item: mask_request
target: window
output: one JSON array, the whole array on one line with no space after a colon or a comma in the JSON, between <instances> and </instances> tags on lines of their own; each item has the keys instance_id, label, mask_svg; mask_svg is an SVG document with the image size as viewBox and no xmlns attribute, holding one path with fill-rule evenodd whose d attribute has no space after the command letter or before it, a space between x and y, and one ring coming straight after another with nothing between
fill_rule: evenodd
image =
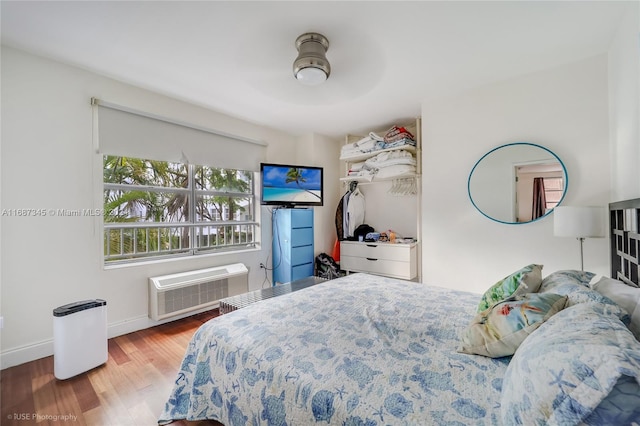
<instances>
[{"instance_id":1,"label":"window","mask_svg":"<svg viewBox=\"0 0 640 426\"><path fill-rule=\"evenodd\" d=\"M171 256L182 256L255 247L256 224L255 217L254 172L121 156L103 155L104 209L104 261L108 264Z\"/></svg>"},{"instance_id":2,"label":"window","mask_svg":"<svg viewBox=\"0 0 640 426\"><path fill-rule=\"evenodd\" d=\"M545 198L546 202L546 207L547 211L556 207L559 201L561 200L564 193L564 179L561 177L544 177Z\"/></svg>"}]
</instances>

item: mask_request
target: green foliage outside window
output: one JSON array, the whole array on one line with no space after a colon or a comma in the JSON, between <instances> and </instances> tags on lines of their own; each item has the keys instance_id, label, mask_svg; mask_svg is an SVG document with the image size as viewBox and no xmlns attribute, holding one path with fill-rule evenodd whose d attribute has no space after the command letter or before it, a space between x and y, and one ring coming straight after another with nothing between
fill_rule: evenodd
<instances>
[{"instance_id":1,"label":"green foliage outside window","mask_svg":"<svg viewBox=\"0 0 640 426\"><path fill-rule=\"evenodd\" d=\"M153 256L190 253L250 246L254 244L254 183L253 172L161 161L107 155L103 157L103 169L105 224L104 252L106 262L128 260Z\"/></svg>"}]
</instances>

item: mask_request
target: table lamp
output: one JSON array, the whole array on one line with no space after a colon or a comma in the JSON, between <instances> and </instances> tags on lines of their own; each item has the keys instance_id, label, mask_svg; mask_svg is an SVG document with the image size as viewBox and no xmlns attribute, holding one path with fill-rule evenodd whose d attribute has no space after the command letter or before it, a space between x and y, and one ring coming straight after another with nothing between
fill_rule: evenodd
<instances>
[{"instance_id":1,"label":"table lamp","mask_svg":"<svg viewBox=\"0 0 640 426\"><path fill-rule=\"evenodd\" d=\"M574 237L580 241L581 270L584 271L583 250L583 245L585 238L593 238L604 237L604 209L600 207L559 206L553 209L554 219L554 235L557 237Z\"/></svg>"}]
</instances>

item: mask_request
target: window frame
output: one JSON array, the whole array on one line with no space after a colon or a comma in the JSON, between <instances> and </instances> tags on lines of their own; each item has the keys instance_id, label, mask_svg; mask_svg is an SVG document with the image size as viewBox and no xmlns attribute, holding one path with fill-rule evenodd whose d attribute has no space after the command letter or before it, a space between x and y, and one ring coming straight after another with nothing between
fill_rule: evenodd
<instances>
[{"instance_id":1,"label":"window frame","mask_svg":"<svg viewBox=\"0 0 640 426\"><path fill-rule=\"evenodd\" d=\"M545 207L546 211L550 211L551 209L555 208L562 199L562 195L566 188L564 176L548 176L543 178L545 186L545 200L548 200L547 196L552 193L559 193L558 201L545 201ZM551 188L548 184L551 180L560 182L560 188Z\"/></svg>"},{"instance_id":2,"label":"window frame","mask_svg":"<svg viewBox=\"0 0 640 426\"><path fill-rule=\"evenodd\" d=\"M260 222L256 187L258 179L257 172L249 170L228 169L204 165L197 165L179 162L138 158L131 156L102 153L101 157L102 161L102 206L106 211L103 219L102 244L103 266L108 267L118 265L127 265L206 255L211 255L259 249L260 243L259 232ZM146 193L187 194L188 200L188 217L182 221L176 220L124 222L107 221L105 191L140 191ZM130 184L105 182L105 159L108 157L130 158L146 162L165 162L187 167L187 187ZM249 217L244 220L202 220L196 206L198 197L223 196L241 200L245 199ZM196 170L201 167L219 171L232 170L248 178L248 192L228 191L223 188L209 189L196 188ZM119 233L119 251L111 254L111 236L113 232ZM157 228L157 250L150 250L149 231ZM144 244L145 250L138 250L137 230L144 230L147 239ZM211 235L215 234L218 243L221 228L223 232L223 244L211 244ZM209 228L206 247L202 244L203 228ZM180 245L173 247L173 241L177 232L183 233L178 239ZM167 238L168 249L161 249L161 238ZM184 231L188 231L188 246L184 247L182 237L187 236ZM124 247L128 237L131 250L125 251ZM232 239L231 243L227 244L225 235L230 235ZM236 235L242 236L244 231L244 239L235 240ZM168 235L160 235L166 228ZM125 232L131 233L125 238ZM215 233L210 232L215 228Z\"/></svg>"}]
</instances>

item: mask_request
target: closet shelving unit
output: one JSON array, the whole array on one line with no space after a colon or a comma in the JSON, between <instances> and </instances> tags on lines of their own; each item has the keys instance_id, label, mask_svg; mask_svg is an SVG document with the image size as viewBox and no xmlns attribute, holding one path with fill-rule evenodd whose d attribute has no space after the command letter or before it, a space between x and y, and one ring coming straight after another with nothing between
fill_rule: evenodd
<instances>
[{"instance_id":1,"label":"closet shelving unit","mask_svg":"<svg viewBox=\"0 0 640 426\"><path fill-rule=\"evenodd\" d=\"M412 121L405 121L393 124L404 128L414 135L416 146L404 145L386 149L340 157L344 164L344 174L340 179L346 190L352 182L356 182L360 185L371 185L375 186L386 185L397 180L412 181L415 189L415 194L406 196L415 197L415 238L419 240L421 233L421 120L417 118ZM421 254L419 242L411 243L400 243L341 241L341 247L340 264L342 269L349 272L364 272L410 280L421 280ZM352 163L364 161L377 155L382 152L393 151L402 149L411 153L416 161L416 173L412 174L380 178L374 175L372 179L361 176L348 176ZM391 195L391 189L381 196L381 191L376 191L377 196L385 199L373 199L367 198L367 205L379 206L383 203L393 203L404 198ZM362 139L365 135L346 135L345 144L352 144ZM385 223L392 227L394 222L393 216L384 219ZM377 135L384 136L389 128L379 131L374 131Z\"/></svg>"}]
</instances>

